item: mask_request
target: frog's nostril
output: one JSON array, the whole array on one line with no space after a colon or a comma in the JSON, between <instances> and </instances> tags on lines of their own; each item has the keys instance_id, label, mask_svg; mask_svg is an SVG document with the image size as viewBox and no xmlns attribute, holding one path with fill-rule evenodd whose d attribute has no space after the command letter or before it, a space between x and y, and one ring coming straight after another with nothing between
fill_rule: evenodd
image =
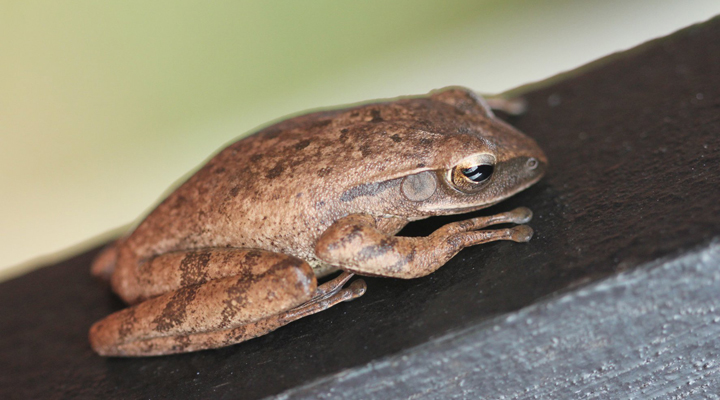
<instances>
[{"instance_id":1,"label":"frog's nostril","mask_svg":"<svg viewBox=\"0 0 720 400\"><path fill-rule=\"evenodd\" d=\"M535 158L530 157L526 162L526 168L530 170L533 170L537 168L539 164L539 161Z\"/></svg>"}]
</instances>

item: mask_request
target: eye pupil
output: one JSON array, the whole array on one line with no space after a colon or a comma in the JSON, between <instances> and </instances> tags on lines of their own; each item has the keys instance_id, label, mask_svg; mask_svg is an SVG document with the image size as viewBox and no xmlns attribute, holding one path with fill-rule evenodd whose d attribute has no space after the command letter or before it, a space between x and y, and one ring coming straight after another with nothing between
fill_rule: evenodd
<instances>
[{"instance_id":1,"label":"eye pupil","mask_svg":"<svg viewBox=\"0 0 720 400\"><path fill-rule=\"evenodd\" d=\"M463 175L473 182L478 183L487 180L492 174L494 169L492 165L476 165L469 168L463 169L462 170Z\"/></svg>"}]
</instances>

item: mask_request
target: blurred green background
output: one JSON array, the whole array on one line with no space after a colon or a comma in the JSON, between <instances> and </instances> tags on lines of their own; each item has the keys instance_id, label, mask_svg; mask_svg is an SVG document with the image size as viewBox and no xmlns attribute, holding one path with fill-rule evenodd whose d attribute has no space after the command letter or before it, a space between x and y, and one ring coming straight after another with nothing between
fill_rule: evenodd
<instances>
[{"instance_id":1,"label":"blurred green background","mask_svg":"<svg viewBox=\"0 0 720 400\"><path fill-rule=\"evenodd\" d=\"M448 85L464 85L485 93L499 92L570 69L612 52L624 49L720 13L720 1L629 1L531 0L485 1L190 1L4 1L0 2L0 277L7 277L52 259L83 250L107 238L111 229L129 223L149 208L173 182L195 167L225 143L271 121L304 110L378 98L421 93Z\"/></svg>"}]
</instances>

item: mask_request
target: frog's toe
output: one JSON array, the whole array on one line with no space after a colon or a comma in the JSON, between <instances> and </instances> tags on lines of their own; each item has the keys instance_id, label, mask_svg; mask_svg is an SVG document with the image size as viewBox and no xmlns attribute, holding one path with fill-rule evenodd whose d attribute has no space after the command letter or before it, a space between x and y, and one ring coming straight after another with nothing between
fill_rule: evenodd
<instances>
[{"instance_id":1,"label":"frog's toe","mask_svg":"<svg viewBox=\"0 0 720 400\"><path fill-rule=\"evenodd\" d=\"M534 233L533 229L527 225L520 225L510 229L511 233L511 240L518 242L528 242L532 237Z\"/></svg>"},{"instance_id":2,"label":"frog's toe","mask_svg":"<svg viewBox=\"0 0 720 400\"><path fill-rule=\"evenodd\" d=\"M510 212L513 222L519 224L525 224L531 221L533 216L532 212L529 208L525 207L519 207Z\"/></svg>"},{"instance_id":3,"label":"frog's toe","mask_svg":"<svg viewBox=\"0 0 720 400\"><path fill-rule=\"evenodd\" d=\"M348 286L348 290L352 292L353 296L350 300L354 299L361 296L366 293L367 287L366 283L363 279L358 279L351 283L349 287Z\"/></svg>"}]
</instances>

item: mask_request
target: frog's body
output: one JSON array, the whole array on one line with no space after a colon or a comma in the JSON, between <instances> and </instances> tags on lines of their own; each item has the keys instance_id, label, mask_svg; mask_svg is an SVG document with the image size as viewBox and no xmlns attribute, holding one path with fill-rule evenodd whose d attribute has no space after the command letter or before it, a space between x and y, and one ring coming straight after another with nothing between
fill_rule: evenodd
<instances>
[{"instance_id":1,"label":"frog's body","mask_svg":"<svg viewBox=\"0 0 720 400\"><path fill-rule=\"evenodd\" d=\"M475 231L480 227L502 222L524 223L531 216L524 208L491 221L457 224L427 238L400 238L393 236L410 221L445 214L455 214L487 207L531 185L542 176L547 160L535 142L494 117L484 101L465 89L451 88L420 97L305 115L275 124L222 150L146 217L135 230L100 256L93 267L95 275L111 276L112 288L127 302L138 305L112 315L91 328L91 342L98 353L112 355L151 355L218 347L257 336L297 318L363 294L362 280L343 290L348 273L318 288L316 278L338 269L361 274L407 278L418 277L434 271L465 246L491 240L527 240L532 232L525 226L497 231ZM491 177L478 184L453 173L477 164L490 165ZM472 232L475 239L457 239ZM479 232L496 234L477 237Z\"/></svg>"}]
</instances>

